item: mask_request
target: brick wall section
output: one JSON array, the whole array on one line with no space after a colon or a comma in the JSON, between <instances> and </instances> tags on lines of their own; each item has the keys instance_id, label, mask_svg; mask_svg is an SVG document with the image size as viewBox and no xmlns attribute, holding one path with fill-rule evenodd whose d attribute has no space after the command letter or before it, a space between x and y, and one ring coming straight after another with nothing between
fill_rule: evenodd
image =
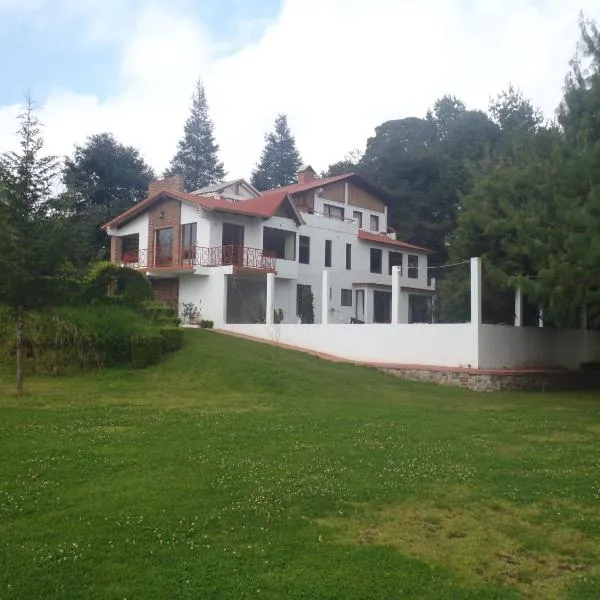
<instances>
[{"instance_id":1,"label":"brick wall section","mask_svg":"<svg viewBox=\"0 0 600 600\"><path fill-rule=\"evenodd\" d=\"M180 254L181 218L181 203L176 200L167 199L161 201L153 206L149 212L148 259L148 265L154 267L154 261L155 230L165 228L173 228L174 232L174 237L173 258L174 264L179 264Z\"/></svg>"},{"instance_id":2,"label":"brick wall section","mask_svg":"<svg viewBox=\"0 0 600 600\"><path fill-rule=\"evenodd\" d=\"M171 191L184 192L184 179L182 175L175 175L175 176L156 181L150 183L148 192L148 196L152 196L156 194L161 191Z\"/></svg>"},{"instance_id":3,"label":"brick wall section","mask_svg":"<svg viewBox=\"0 0 600 600\"><path fill-rule=\"evenodd\" d=\"M122 256L122 238L117 236L110 236L110 259L113 264L120 264Z\"/></svg>"},{"instance_id":4,"label":"brick wall section","mask_svg":"<svg viewBox=\"0 0 600 600\"><path fill-rule=\"evenodd\" d=\"M166 278L164 279L152 279L151 283L154 294L155 300L166 303L174 307L178 307L179 291L179 278Z\"/></svg>"}]
</instances>

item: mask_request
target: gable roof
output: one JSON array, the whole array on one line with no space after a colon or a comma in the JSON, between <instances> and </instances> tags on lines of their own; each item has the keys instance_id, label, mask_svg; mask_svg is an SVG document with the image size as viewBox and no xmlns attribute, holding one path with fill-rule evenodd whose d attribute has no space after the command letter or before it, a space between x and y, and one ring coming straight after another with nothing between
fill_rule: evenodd
<instances>
[{"instance_id":1,"label":"gable roof","mask_svg":"<svg viewBox=\"0 0 600 600\"><path fill-rule=\"evenodd\" d=\"M226 181L222 181L212 185L206 186L197 190L191 192L192 195L199 195L216 192L224 189L232 185L239 184L243 185L251 192L256 196L260 196L260 192L255 188L247 181L243 178L239 178L234 180Z\"/></svg>"},{"instance_id":2,"label":"gable roof","mask_svg":"<svg viewBox=\"0 0 600 600\"><path fill-rule=\"evenodd\" d=\"M434 251L399 240L395 240L387 236L386 234L369 232L361 229L358 233L358 237L360 240L391 246L402 248L408 250L430 254L434 254Z\"/></svg>"},{"instance_id":3,"label":"gable roof","mask_svg":"<svg viewBox=\"0 0 600 600\"><path fill-rule=\"evenodd\" d=\"M119 227L141 213L158 200L165 198L171 198L194 205L209 211L219 211L267 219L273 216L281 205L285 205L292 215L297 224L302 224L303 220L294 205L286 191L279 190L240 202L232 202L228 200L209 197L170 190L163 190L139 202L104 225L101 229L106 230L111 227Z\"/></svg>"},{"instance_id":4,"label":"gable roof","mask_svg":"<svg viewBox=\"0 0 600 600\"><path fill-rule=\"evenodd\" d=\"M394 200L393 196L372 183L362 176L354 172L334 176L317 179L304 183L299 183L267 190L262 194L267 194L278 190L285 191L291 195L320 188L330 184L342 181L347 181L353 183L379 198L387 204Z\"/></svg>"}]
</instances>

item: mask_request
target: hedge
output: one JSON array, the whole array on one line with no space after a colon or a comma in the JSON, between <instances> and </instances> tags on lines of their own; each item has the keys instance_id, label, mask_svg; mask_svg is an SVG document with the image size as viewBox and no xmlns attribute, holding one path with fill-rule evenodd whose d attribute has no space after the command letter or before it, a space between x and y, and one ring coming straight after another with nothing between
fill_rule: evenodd
<instances>
[{"instance_id":1,"label":"hedge","mask_svg":"<svg viewBox=\"0 0 600 600\"><path fill-rule=\"evenodd\" d=\"M135 334L130 338L132 367L137 368L145 368L157 364L161 361L162 357L163 348L165 344L165 339L161 334L148 333L144 334Z\"/></svg>"}]
</instances>

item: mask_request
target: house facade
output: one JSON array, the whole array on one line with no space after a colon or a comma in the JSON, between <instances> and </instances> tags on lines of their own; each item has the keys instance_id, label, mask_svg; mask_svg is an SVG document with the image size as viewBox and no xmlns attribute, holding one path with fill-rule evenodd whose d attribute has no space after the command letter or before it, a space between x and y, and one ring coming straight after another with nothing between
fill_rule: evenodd
<instances>
[{"instance_id":1,"label":"house facade","mask_svg":"<svg viewBox=\"0 0 600 600\"><path fill-rule=\"evenodd\" d=\"M355 173L319 179L310 166L300 168L297 184L260 193L243 179L225 182L185 194L181 176L152 183L147 198L105 225L111 240L111 261L141 270L149 277L157 298L178 306L181 315L184 304L191 303L200 309L202 318L213 320L215 325L262 322L265 318L267 274L274 274L273 306L285 323L297 323L301 320L321 322L323 302L327 302L329 323L386 323L391 321L392 269L398 266L399 288L406 301L401 303L400 322L428 322L436 281L428 279L428 250L398 240L395 233L389 232L387 220L388 195ZM329 271L328 292L322 290L324 269ZM312 294L313 310L307 309Z\"/></svg>"}]
</instances>

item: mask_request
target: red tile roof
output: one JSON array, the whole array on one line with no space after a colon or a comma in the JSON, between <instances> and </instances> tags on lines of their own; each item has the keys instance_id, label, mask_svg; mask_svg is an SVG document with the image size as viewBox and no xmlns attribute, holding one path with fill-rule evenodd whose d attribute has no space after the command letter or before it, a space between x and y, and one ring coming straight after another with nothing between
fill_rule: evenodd
<instances>
[{"instance_id":1,"label":"red tile roof","mask_svg":"<svg viewBox=\"0 0 600 600\"><path fill-rule=\"evenodd\" d=\"M365 241L402 248L408 250L433 254L434 252L428 249L399 240L395 240L384 234L378 233L374 233L363 230L359 230L358 234L358 238Z\"/></svg>"},{"instance_id":2,"label":"red tile roof","mask_svg":"<svg viewBox=\"0 0 600 600\"><path fill-rule=\"evenodd\" d=\"M149 205L162 196L166 196L201 207L207 210L214 210L264 218L271 218L288 196L286 191L278 189L255 198L235 203L221 198L219 199L170 190L164 190L141 201L103 226L105 229L123 224L141 212ZM303 221L291 201L289 202L299 224Z\"/></svg>"}]
</instances>

